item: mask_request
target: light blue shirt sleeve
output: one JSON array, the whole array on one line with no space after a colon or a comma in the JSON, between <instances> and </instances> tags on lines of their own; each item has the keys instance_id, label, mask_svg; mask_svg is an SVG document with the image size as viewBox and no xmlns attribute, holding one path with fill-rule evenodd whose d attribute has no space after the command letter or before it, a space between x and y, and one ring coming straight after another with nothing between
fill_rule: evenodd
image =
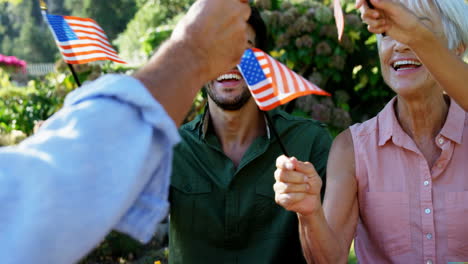
<instances>
[{"instance_id":1,"label":"light blue shirt sleeve","mask_svg":"<svg viewBox=\"0 0 468 264\"><path fill-rule=\"evenodd\" d=\"M73 92L68 96L62 109L45 122L37 134L27 139L17 146L0 148L0 262L11 264L33 263L37 264L74 263L95 247L112 228L126 233L146 243L153 235L158 223L168 214L168 192L171 170L173 147L180 139L175 125L163 108L151 95L139 81L131 77L120 75L108 75Z\"/></svg>"}]
</instances>

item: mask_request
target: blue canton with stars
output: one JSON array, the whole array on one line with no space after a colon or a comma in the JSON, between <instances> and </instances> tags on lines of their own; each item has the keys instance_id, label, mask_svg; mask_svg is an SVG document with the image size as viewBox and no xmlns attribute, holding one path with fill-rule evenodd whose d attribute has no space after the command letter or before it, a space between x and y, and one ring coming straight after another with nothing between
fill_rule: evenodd
<instances>
[{"instance_id":1,"label":"blue canton with stars","mask_svg":"<svg viewBox=\"0 0 468 264\"><path fill-rule=\"evenodd\" d=\"M56 15L51 15L47 14L47 19L57 38L60 42L65 41L76 40L80 39L77 36L62 16Z\"/></svg>"},{"instance_id":2,"label":"blue canton with stars","mask_svg":"<svg viewBox=\"0 0 468 264\"><path fill-rule=\"evenodd\" d=\"M254 53L251 49L247 49L244 53L244 54L239 65L240 68L244 78L249 86L252 86L266 79L265 75Z\"/></svg>"}]
</instances>

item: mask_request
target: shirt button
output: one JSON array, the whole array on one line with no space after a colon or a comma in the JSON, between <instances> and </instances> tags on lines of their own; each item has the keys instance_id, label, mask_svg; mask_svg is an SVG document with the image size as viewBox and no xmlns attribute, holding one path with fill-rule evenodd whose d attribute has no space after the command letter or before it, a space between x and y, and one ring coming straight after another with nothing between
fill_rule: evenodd
<instances>
[{"instance_id":1,"label":"shirt button","mask_svg":"<svg viewBox=\"0 0 468 264\"><path fill-rule=\"evenodd\" d=\"M427 259L426 264L433 264L433 261L432 260L428 260Z\"/></svg>"},{"instance_id":2,"label":"shirt button","mask_svg":"<svg viewBox=\"0 0 468 264\"><path fill-rule=\"evenodd\" d=\"M424 183L424 186L428 186L429 185L429 181L424 181L423 185Z\"/></svg>"},{"instance_id":3,"label":"shirt button","mask_svg":"<svg viewBox=\"0 0 468 264\"><path fill-rule=\"evenodd\" d=\"M441 146L444 142L444 139L443 138L439 138L438 141L438 142Z\"/></svg>"},{"instance_id":4,"label":"shirt button","mask_svg":"<svg viewBox=\"0 0 468 264\"><path fill-rule=\"evenodd\" d=\"M432 235L433 234L429 233L425 235L427 236L425 237L429 240L432 239Z\"/></svg>"},{"instance_id":5,"label":"shirt button","mask_svg":"<svg viewBox=\"0 0 468 264\"><path fill-rule=\"evenodd\" d=\"M427 208L426 208L424 212L427 214L430 214L431 213L431 209Z\"/></svg>"}]
</instances>

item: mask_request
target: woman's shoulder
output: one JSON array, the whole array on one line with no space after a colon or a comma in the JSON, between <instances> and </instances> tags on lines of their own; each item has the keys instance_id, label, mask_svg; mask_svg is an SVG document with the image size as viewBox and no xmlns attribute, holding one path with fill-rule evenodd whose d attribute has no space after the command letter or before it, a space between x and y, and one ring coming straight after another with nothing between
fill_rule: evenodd
<instances>
[{"instance_id":1,"label":"woman's shoulder","mask_svg":"<svg viewBox=\"0 0 468 264\"><path fill-rule=\"evenodd\" d=\"M371 134L375 134L378 129L378 115L374 117L361 123L357 123L349 127L349 131L351 135L356 136L368 136Z\"/></svg>"}]
</instances>

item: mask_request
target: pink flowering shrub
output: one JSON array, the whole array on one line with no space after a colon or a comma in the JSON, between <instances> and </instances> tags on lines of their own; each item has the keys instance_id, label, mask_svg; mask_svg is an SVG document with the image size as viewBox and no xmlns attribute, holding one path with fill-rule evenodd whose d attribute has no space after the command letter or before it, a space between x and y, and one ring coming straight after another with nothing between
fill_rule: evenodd
<instances>
[{"instance_id":1,"label":"pink flowering shrub","mask_svg":"<svg viewBox=\"0 0 468 264\"><path fill-rule=\"evenodd\" d=\"M0 54L0 67L6 69L6 70L11 72L15 72L20 70L24 72L26 71L26 66L27 66L26 62L17 58L13 56L7 56Z\"/></svg>"}]
</instances>

